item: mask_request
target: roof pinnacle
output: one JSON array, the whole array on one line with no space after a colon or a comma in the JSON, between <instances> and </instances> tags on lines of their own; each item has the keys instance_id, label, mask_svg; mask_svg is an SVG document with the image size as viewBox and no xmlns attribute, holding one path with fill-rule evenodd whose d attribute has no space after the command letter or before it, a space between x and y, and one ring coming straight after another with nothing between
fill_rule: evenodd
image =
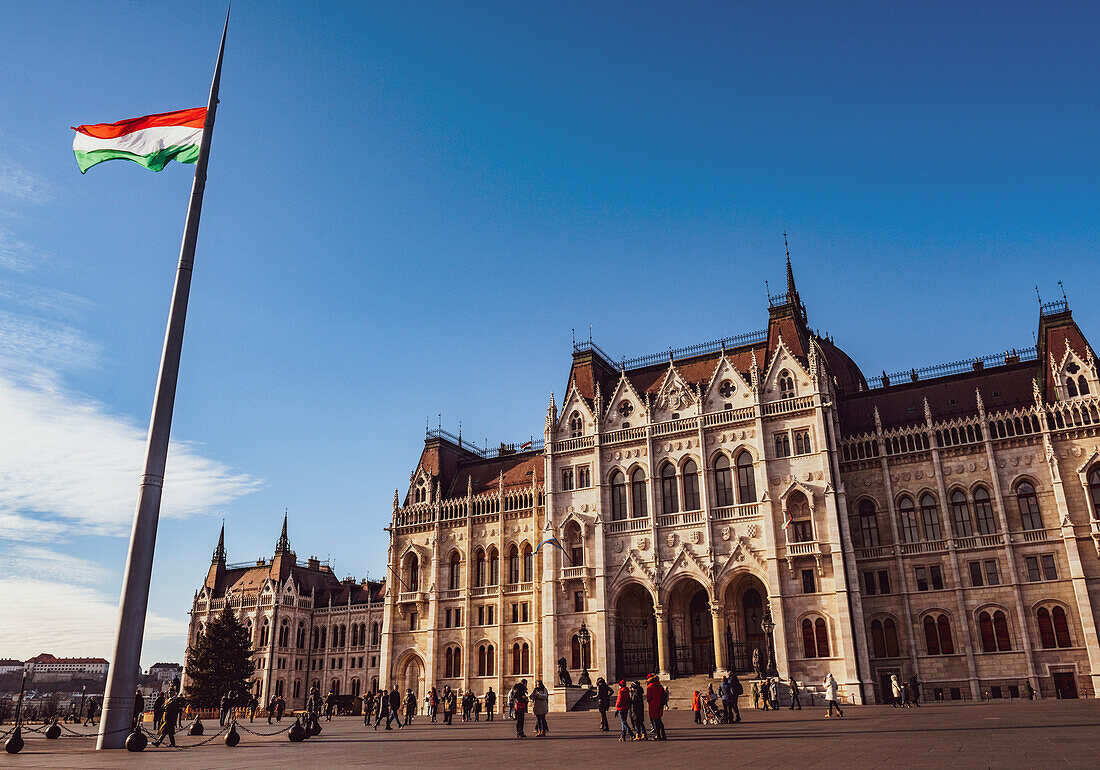
<instances>
[{"instance_id":1,"label":"roof pinnacle","mask_svg":"<svg viewBox=\"0 0 1100 770\"><path fill-rule=\"evenodd\" d=\"M276 555L290 552L287 530L287 523L288 511L285 509L281 534L277 543L275 551Z\"/></svg>"},{"instance_id":2,"label":"roof pinnacle","mask_svg":"<svg viewBox=\"0 0 1100 770\"><path fill-rule=\"evenodd\" d=\"M213 553L212 559L212 563L224 562L226 558L226 553L224 545L224 519L223 519L218 543Z\"/></svg>"}]
</instances>

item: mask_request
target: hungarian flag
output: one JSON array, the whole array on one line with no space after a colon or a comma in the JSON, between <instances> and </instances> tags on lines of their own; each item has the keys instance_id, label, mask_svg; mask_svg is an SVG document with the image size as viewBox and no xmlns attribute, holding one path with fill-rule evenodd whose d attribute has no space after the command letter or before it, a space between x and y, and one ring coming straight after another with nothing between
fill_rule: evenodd
<instances>
[{"instance_id":1,"label":"hungarian flag","mask_svg":"<svg viewBox=\"0 0 1100 770\"><path fill-rule=\"evenodd\" d=\"M84 125L73 127L76 132L73 147L77 162L82 174L97 163L114 159L131 160L153 171L160 171L173 159L183 163L196 163L198 156L206 115L206 108L194 108L130 119L113 123Z\"/></svg>"}]
</instances>

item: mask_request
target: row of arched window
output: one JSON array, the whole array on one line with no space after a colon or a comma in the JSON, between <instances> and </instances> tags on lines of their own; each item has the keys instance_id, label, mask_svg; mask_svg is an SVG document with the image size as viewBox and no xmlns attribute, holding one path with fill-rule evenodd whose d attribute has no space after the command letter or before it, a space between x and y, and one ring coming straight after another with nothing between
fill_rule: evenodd
<instances>
[{"instance_id":1,"label":"row of arched window","mask_svg":"<svg viewBox=\"0 0 1100 770\"><path fill-rule=\"evenodd\" d=\"M487 553L482 547L475 552L474 563L474 585L478 587L498 585L500 581L500 561L496 546L489 548ZM509 550L507 564L508 583L531 582L533 573L533 550L530 544L523 544L522 552L514 543ZM419 558L415 553L410 553L405 559L405 582L404 589L408 591L418 591L420 578ZM451 555L447 565L447 583L449 590L462 589L461 556L456 550Z\"/></svg>"},{"instance_id":2,"label":"row of arched window","mask_svg":"<svg viewBox=\"0 0 1100 770\"><path fill-rule=\"evenodd\" d=\"M659 499L662 514L701 510L699 470L696 460L688 458L679 468L668 460L658 469ZM720 507L757 501L752 456L746 451L741 451L732 465L729 457L723 453L716 457L712 471L716 505ZM610 476L612 521L648 516L645 472L639 467L630 473L629 490L627 478L621 470L615 469Z\"/></svg>"},{"instance_id":3,"label":"row of arched window","mask_svg":"<svg viewBox=\"0 0 1100 770\"><path fill-rule=\"evenodd\" d=\"M951 527L956 537L997 534L998 527L989 492L983 485L975 487L969 500L964 490L956 489L950 493ZM902 542L911 543L923 540L942 540L945 533L936 499L930 492L921 494L916 504L911 496L905 494L897 499L898 528ZM1014 490L1021 529L1026 530L1042 529L1043 524L1034 485L1026 479L1019 482ZM865 498L858 506L859 529L863 547L878 547L881 543L875 502ZM1096 489L1092 490L1093 502L1100 516L1100 471L1094 471L1096 478Z\"/></svg>"},{"instance_id":4,"label":"row of arched window","mask_svg":"<svg viewBox=\"0 0 1100 770\"><path fill-rule=\"evenodd\" d=\"M530 675L530 661L531 655L530 644L518 641L513 644L511 651L511 674L516 675ZM461 648L455 644L444 649L444 678L458 678L462 676L462 655ZM483 643L478 646L478 676L494 676L494 649L491 643Z\"/></svg>"},{"instance_id":5,"label":"row of arched window","mask_svg":"<svg viewBox=\"0 0 1100 770\"><path fill-rule=\"evenodd\" d=\"M1002 609L983 610L977 617L981 649L984 652L1003 652L1013 650L1007 615ZM1067 615L1064 608L1057 605L1051 608L1045 606L1037 609L1035 617L1039 631L1041 647L1045 649L1072 647ZM950 655L955 654L950 618L944 613L933 613L924 616L922 623L925 639L925 652L929 655ZM897 625L893 618L873 619L870 625L871 655L875 658L894 658L900 656ZM803 635L805 639L807 621L803 621Z\"/></svg>"},{"instance_id":6,"label":"row of arched window","mask_svg":"<svg viewBox=\"0 0 1100 770\"><path fill-rule=\"evenodd\" d=\"M340 624L331 626L331 635L326 626L316 626L312 629L311 642L312 649L339 649L347 646L347 625ZM352 639L351 646L365 646L367 642L367 623L352 624ZM370 646L376 646L380 644L381 630L380 622L373 622L370 627ZM299 623L298 634L299 648L304 647L305 633L305 623Z\"/></svg>"},{"instance_id":7,"label":"row of arched window","mask_svg":"<svg viewBox=\"0 0 1100 770\"><path fill-rule=\"evenodd\" d=\"M820 617L815 620L808 618L802 619L801 626L804 658L825 658L830 656L829 636L826 621Z\"/></svg>"}]
</instances>

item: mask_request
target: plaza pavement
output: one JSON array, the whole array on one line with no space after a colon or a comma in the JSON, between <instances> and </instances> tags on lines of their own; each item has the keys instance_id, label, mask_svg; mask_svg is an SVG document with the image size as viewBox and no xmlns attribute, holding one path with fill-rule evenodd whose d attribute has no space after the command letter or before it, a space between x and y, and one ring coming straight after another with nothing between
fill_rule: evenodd
<instances>
[{"instance_id":1,"label":"plaza pavement","mask_svg":"<svg viewBox=\"0 0 1100 770\"><path fill-rule=\"evenodd\" d=\"M666 717L669 741L618 743L618 731L598 732L598 712L549 715L550 736L533 738L533 719L528 718L527 740L515 739L513 723L507 720L433 725L420 716L411 727L389 732L364 728L360 719L346 717L323 723L322 735L294 745L284 735L262 738L243 732L240 745L231 750L219 739L200 747L175 751L150 748L138 755L122 751L94 752L92 740L68 738L51 741L29 733L26 748L16 756L0 752L0 766L65 768L136 767L202 768L300 768L395 767L409 768L496 767L642 768L708 768L750 765L757 767L1014 767L1100 767L1100 701L1007 701L960 704L933 704L906 711L885 707L848 707L844 718L825 719L823 708L773 713L744 709L742 725L694 726L690 712L672 711ZM209 728L201 740L180 732L177 743L186 746L213 736ZM274 731L262 720L242 725L258 732Z\"/></svg>"}]
</instances>

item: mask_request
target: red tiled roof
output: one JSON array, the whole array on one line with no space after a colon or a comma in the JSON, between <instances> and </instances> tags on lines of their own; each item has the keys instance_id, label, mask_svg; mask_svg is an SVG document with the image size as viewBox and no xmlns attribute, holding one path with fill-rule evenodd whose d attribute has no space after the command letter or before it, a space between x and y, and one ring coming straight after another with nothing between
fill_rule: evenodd
<instances>
[{"instance_id":1,"label":"red tiled roof","mask_svg":"<svg viewBox=\"0 0 1100 770\"><path fill-rule=\"evenodd\" d=\"M542 483L544 476L544 460L541 452L523 452L461 465L449 487L447 497L457 497L466 495L468 478L473 493L478 494L498 489L500 476L503 474L505 488L529 487L534 483Z\"/></svg>"}]
</instances>

